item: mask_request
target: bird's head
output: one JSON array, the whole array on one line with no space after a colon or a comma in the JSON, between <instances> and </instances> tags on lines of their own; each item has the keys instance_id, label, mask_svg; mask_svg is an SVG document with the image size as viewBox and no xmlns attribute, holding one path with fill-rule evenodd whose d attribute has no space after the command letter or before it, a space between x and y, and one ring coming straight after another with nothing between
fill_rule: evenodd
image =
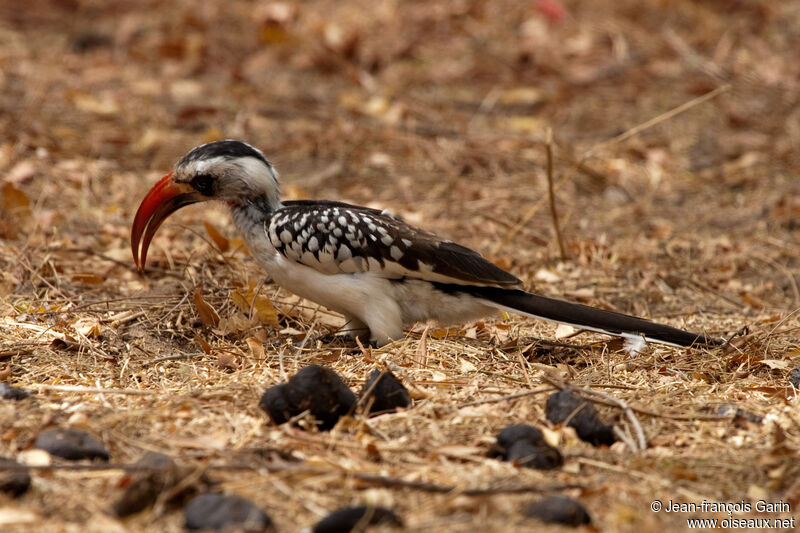
<instances>
[{"instance_id":1,"label":"bird's head","mask_svg":"<svg viewBox=\"0 0 800 533\"><path fill-rule=\"evenodd\" d=\"M189 204L211 200L219 200L234 208L255 205L265 210L274 209L280 205L280 196L277 172L261 151L245 143L234 140L224 140L208 143L194 148L179 160L172 171L157 182L150 190L140 204L132 225L131 242L133 256L138 268L144 270L148 247L159 226L170 214Z\"/></svg>"}]
</instances>

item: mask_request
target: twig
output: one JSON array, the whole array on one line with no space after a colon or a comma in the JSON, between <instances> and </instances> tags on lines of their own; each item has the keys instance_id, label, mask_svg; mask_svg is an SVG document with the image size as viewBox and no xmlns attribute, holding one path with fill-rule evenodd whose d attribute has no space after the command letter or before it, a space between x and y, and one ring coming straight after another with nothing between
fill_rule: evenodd
<instances>
[{"instance_id":1,"label":"twig","mask_svg":"<svg viewBox=\"0 0 800 533\"><path fill-rule=\"evenodd\" d=\"M183 354L178 354L167 356L160 357L152 360L144 362L142 365L146 367L160 362L168 361L194 358L194 357L206 355L204 351L203 353Z\"/></svg>"},{"instance_id":2,"label":"twig","mask_svg":"<svg viewBox=\"0 0 800 533\"><path fill-rule=\"evenodd\" d=\"M514 400L520 398L547 392L554 390L553 387L542 387L540 388L534 389L518 393L508 395L496 398L476 400L460 404L456 407L459 408L483 404L496 403Z\"/></svg>"},{"instance_id":3,"label":"twig","mask_svg":"<svg viewBox=\"0 0 800 533\"><path fill-rule=\"evenodd\" d=\"M561 260L564 261L567 259L567 255L559 225L554 191L553 174L553 152L552 148L553 142L553 136L552 129L548 128L546 132L546 141L547 171L548 195L551 215L555 233L559 248Z\"/></svg>"},{"instance_id":4,"label":"twig","mask_svg":"<svg viewBox=\"0 0 800 533\"><path fill-rule=\"evenodd\" d=\"M428 358L427 340L429 331L430 325L426 325L421 335L417 349L417 363L418 367L423 368L427 368Z\"/></svg>"},{"instance_id":5,"label":"twig","mask_svg":"<svg viewBox=\"0 0 800 533\"><path fill-rule=\"evenodd\" d=\"M105 394L131 395L140 396L147 396L156 394L155 391L148 390L130 389L102 388L78 386L60 385L33 385L32 387L41 391L63 392L80 393Z\"/></svg>"},{"instance_id":6,"label":"twig","mask_svg":"<svg viewBox=\"0 0 800 533\"><path fill-rule=\"evenodd\" d=\"M427 482L405 480L401 478L358 472L349 472L348 476L361 481L380 484L384 486L409 488L426 492L441 493L448 493L453 492L464 495L471 496L498 494L531 493L553 492L574 489L587 489L590 485L574 483L563 483L526 485L488 488L474 488L460 489L456 486L450 485L443 485Z\"/></svg>"},{"instance_id":7,"label":"twig","mask_svg":"<svg viewBox=\"0 0 800 533\"><path fill-rule=\"evenodd\" d=\"M64 253L79 253L94 256L106 261L113 263L126 269L135 272L137 271L135 266L129 262L124 262L91 249L92 248L69 248L55 246L47 248L47 252Z\"/></svg>"},{"instance_id":8,"label":"twig","mask_svg":"<svg viewBox=\"0 0 800 533\"><path fill-rule=\"evenodd\" d=\"M205 466L199 466L190 473L182 478L176 484L161 492L159 494L153 507L153 513L156 517L160 517L164 512L166 503L182 492L186 489L194 485L203 478L207 470Z\"/></svg>"},{"instance_id":9,"label":"twig","mask_svg":"<svg viewBox=\"0 0 800 533\"><path fill-rule=\"evenodd\" d=\"M743 301L737 301L714 289L706 284L691 278L682 278L690 284L701 290L711 293L721 299L735 308L740 310L749 306Z\"/></svg>"},{"instance_id":10,"label":"twig","mask_svg":"<svg viewBox=\"0 0 800 533\"><path fill-rule=\"evenodd\" d=\"M660 418L685 421L706 420L710 421L731 419L732 415L724 415L702 414L695 413L691 414L681 414L661 413L640 407L630 406L631 410L641 415L649 416L655 418ZM575 391L584 392L588 394L595 393L597 397L589 399L594 402L615 407L619 407L618 401L611 401L595 391L574 386L560 381L554 378L544 375L544 379L560 389L568 388Z\"/></svg>"},{"instance_id":11,"label":"twig","mask_svg":"<svg viewBox=\"0 0 800 533\"><path fill-rule=\"evenodd\" d=\"M685 111L714 98L719 95L731 89L731 85L727 83L709 92L705 93L651 119L633 127L622 133L612 138L597 144L583 155L581 162L599 149L614 144L620 143L660 123L670 119Z\"/></svg>"},{"instance_id":12,"label":"twig","mask_svg":"<svg viewBox=\"0 0 800 533\"><path fill-rule=\"evenodd\" d=\"M126 310L109 317L110 321L110 325L112 328L116 328L123 324L125 324L147 314L147 312L143 310L140 311Z\"/></svg>"}]
</instances>

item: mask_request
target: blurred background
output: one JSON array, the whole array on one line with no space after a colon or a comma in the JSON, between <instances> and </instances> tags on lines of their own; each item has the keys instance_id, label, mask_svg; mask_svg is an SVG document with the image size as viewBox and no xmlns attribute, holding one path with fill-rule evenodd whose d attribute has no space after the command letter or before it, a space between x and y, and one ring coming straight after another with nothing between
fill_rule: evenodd
<instances>
[{"instance_id":1,"label":"blurred background","mask_svg":"<svg viewBox=\"0 0 800 533\"><path fill-rule=\"evenodd\" d=\"M51 237L78 230L93 248L125 248L106 239L124 236L132 213L148 186L192 146L219 138L239 138L260 147L282 172L286 197L319 196L393 208L407 218L484 250L503 266L521 269L557 257L548 210L537 204L546 192L544 134L551 127L555 140L555 175L566 241L574 258L614 241L630 251L649 245L702 248L692 253L710 260L746 240L747 252L792 268L779 244L749 241L756 233L782 240L781 232L793 230L800 206L797 172L800 113L797 106L800 38L800 2L667 0L591 2L549 0L449 1L145 1L29 0L23 8L7 1L0 7L0 178L7 187L0 236L13 238L22 226L8 213L15 205L13 188L23 192L37 209L33 223ZM783 272L777 287L761 287L753 297L780 307L800 298ZM713 97L620 142L602 143L716 89ZM766 265L717 265L731 274L757 275Z\"/></svg>"},{"instance_id":2,"label":"blurred background","mask_svg":"<svg viewBox=\"0 0 800 533\"><path fill-rule=\"evenodd\" d=\"M450 484L500 486L557 480L591 486L582 496L601 529L639 532L684 527L681 516L650 513L654 493L678 486L709 498L778 497L800 502L796 472L797 424L785 375L797 362L800 255L800 105L800 2L763 0L376 0L279 2L246 0L5 0L0 9L0 379L25 385L136 389L133 395L44 394L0 409L0 453L13 456L29 447L42 427L64 421L102 436L116 462L133 462L146 450L158 449L184 461L259 464L273 448L340 468ZM375 361L336 347L296 348L315 324L324 332L329 316L264 282L266 275L242 250L224 207L191 207L169 219L153 241L146 277L133 269L129 235L133 214L147 190L191 147L219 138L238 138L261 148L281 172L285 198L327 198L389 209L408 221L477 249L540 293L649 317L696 331L727 335L747 325L751 334L729 351L709 354L661 347L634 361L610 345L589 350L529 344L531 338L555 339L554 326L508 317L453 330L412 329L402 347L376 354L402 366L429 395L406 414L376 422L375 443L350 426L337 434L345 446L268 426L255 401L266 385L310 362L331 364L353 385ZM606 386L627 401L676 416L642 418L651 456L589 448L562 434L568 453L598 459L544 475L486 459L484 450L505 423L544 421L541 396L460 409L529 386L544 366L584 386ZM234 471L224 485L266 507L283 529L309 524L343 502L376 496L388 501L417 528L440 531L506 530L530 494L469 497L392 488L372 489L335 473L278 477ZM88 532L125 530L103 514L121 486L115 474L85 472L45 478L19 505L32 525L59 530L71 522ZM716 413L728 402L771 417L764 426L680 416L686 413ZM553 134L555 197L566 252L561 256L547 199L546 156L548 130ZM163 517L146 513L127 525L133 530L182 530L178 512ZM261 287L273 324L253 320L233 297L253 299ZM197 312L205 299L222 317L217 328L204 325Z\"/></svg>"}]
</instances>

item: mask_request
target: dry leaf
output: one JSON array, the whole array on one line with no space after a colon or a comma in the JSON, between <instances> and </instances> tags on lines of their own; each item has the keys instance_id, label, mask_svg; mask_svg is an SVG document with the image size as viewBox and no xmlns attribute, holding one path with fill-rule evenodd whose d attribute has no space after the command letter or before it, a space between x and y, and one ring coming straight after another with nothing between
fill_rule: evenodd
<instances>
[{"instance_id":1,"label":"dry leaf","mask_svg":"<svg viewBox=\"0 0 800 533\"><path fill-rule=\"evenodd\" d=\"M66 335L62 338L57 338L53 340L50 344L50 348L54 350L67 350L76 351L81 348L80 343L75 339L68 335Z\"/></svg>"},{"instance_id":2,"label":"dry leaf","mask_svg":"<svg viewBox=\"0 0 800 533\"><path fill-rule=\"evenodd\" d=\"M75 321L72 325L72 329L80 335L89 338L99 338L102 333L102 328L98 319L94 318L83 318Z\"/></svg>"},{"instance_id":3,"label":"dry leaf","mask_svg":"<svg viewBox=\"0 0 800 533\"><path fill-rule=\"evenodd\" d=\"M210 344L205 340L195 333L194 336L193 334L195 340L201 347L203 351L207 354L211 354L212 350L212 348Z\"/></svg>"},{"instance_id":4,"label":"dry leaf","mask_svg":"<svg viewBox=\"0 0 800 533\"><path fill-rule=\"evenodd\" d=\"M248 345L250 352L254 359L259 360L263 360L266 358L263 343L257 339L253 337L249 337L244 340Z\"/></svg>"},{"instance_id":5,"label":"dry leaf","mask_svg":"<svg viewBox=\"0 0 800 533\"><path fill-rule=\"evenodd\" d=\"M194 292L194 303L201 321L206 327L216 327L219 323L220 319L218 314L203 298L200 287Z\"/></svg>"},{"instance_id":6,"label":"dry leaf","mask_svg":"<svg viewBox=\"0 0 800 533\"><path fill-rule=\"evenodd\" d=\"M30 201L25 193L16 187L13 183L8 182L3 185L1 198L2 196L2 206L3 210L16 215L26 216L30 216L31 212L30 207Z\"/></svg>"},{"instance_id":7,"label":"dry leaf","mask_svg":"<svg viewBox=\"0 0 800 533\"><path fill-rule=\"evenodd\" d=\"M206 221L204 221L204 225L207 233L217 247L219 251L223 253L228 251L230 247L230 241L217 230L213 225Z\"/></svg>"},{"instance_id":8,"label":"dry leaf","mask_svg":"<svg viewBox=\"0 0 800 533\"><path fill-rule=\"evenodd\" d=\"M443 373L444 372L434 370L432 373L431 377L431 381L437 382L441 382L447 380L447 374Z\"/></svg>"},{"instance_id":9,"label":"dry leaf","mask_svg":"<svg viewBox=\"0 0 800 533\"><path fill-rule=\"evenodd\" d=\"M456 335L460 332L457 328L450 328L448 329L434 329L430 331L429 335L433 338L441 340L449 336Z\"/></svg>"},{"instance_id":10,"label":"dry leaf","mask_svg":"<svg viewBox=\"0 0 800 533\"><path fill-rule=\"evenodd\" d=\"M4 179L7 183L18 184L28 180L36 175L37 169L33 162L29 160L24 160L16 164L4 177Z\"/></svg>"},{"instance_id":11,"label":"dry leaf","mask_svg":"<svg viewBox=\"0 0 800 533\"><path fill-rule=\"evenodd\" d=\"M461 358L460 363L460 373L472 373L477 371L477 367L471 362L466 359Z\"/></svg>"},{"instance_id":12,"label":"dry leaf","mask_svg":"<svg viewBox=\"0 0 800 533\"><path fill-rule=\"evenodd\" d=\"M219 352L217 356L217 363L220 369L233 371L238 369L239 367L235 357L231 354L226 352Z\"/></svg>"},{"instance_id":13,"label":"dry leaf","mask_svg":"<svg viewBox=\"0 0 800 533\"><path fill-rule=\"evenodd\" d=\"M212 330L214 333L224 336L232 334L238 335L251 329L253 325L251 321L240 314L235 313L228 317L221 318L218 326Z\"/></svg>"},{"instance_id":14,"label":"dry leaf","mask_svg":"<svg viewBox=\"0 0 800 533\"><path fill-rule=\"evenodd\" d=\"M571 326L564 324L560 324L556 329L555 336L556 339L563 339L568 338L575 335L579 330Z\"/></svg>"},{"instance_id":15,"label":"dry leaf","mask_svg":"<svg viewBox=\"0 0 800 533\"><path fill-rule=\"evenodd\" d=\"M255 285L251 282L248 288L247 292L243 293L239 290L234 291L231 296L232 300L237 307L249 317L252 310L252 317L256 319L260 322L274 326L278 326L278 314L268 297L261 294L255 294Z\"/></svg>"},{"instance_id":16,"label":"dry leaf","mask_svg":"<svg viewBox=\"0 0 800 533\"><path fill-rule=\"evenodd\" d=\"M250 255L249 249L246 244L244 240L240 237L234 237L230 242L231 247L234 251L238 251L246 255Z\"/></svg>"},{"instance_id":17,"label":"dry leaf","mask_svg":"<svg viewBox=\"0 0 800 533\"><path fill-rule=\"evenodd\" d=\"M789 361L783 360L760 360L759 363L768 367L774 370L786 370L793 366Z\"/></svg>"}]
</instances>

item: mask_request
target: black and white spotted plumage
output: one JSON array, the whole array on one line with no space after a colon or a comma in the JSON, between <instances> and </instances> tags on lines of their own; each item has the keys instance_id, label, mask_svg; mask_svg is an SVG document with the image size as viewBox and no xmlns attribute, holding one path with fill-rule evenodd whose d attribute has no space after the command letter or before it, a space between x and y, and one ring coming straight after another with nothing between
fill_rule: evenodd
<instances>
[{"instance_id":1,"label":"black and white spotted plumage","mask_svg":"<svg viewBox=\"0 0 800 533\"><path fill-rule=\"evenodd\" d=\"M278 174L262 152L240 141L228 140L205 144L192 150L177 163L174 171L156 184L142 203L132 231L134 255L138 262L138 241L143 235L142 264L151 238L161 221L176 209L193 202L216 199L229 205L234 222L246 241L251 252L277 284L299 295L343 314L350 334L367 334L379 345L402 338L404 325L431 320L447 323L465 322L502 310L623 337L634 343L644 340L676 345L717 344L718 340L631 316L532 294L521 290L522 282L474 251L410 225L384 211L332 201L280 201Z\"/></svg>"},{"instance_id":2,"label":"black and white spotted plumage","mask_svg":"<svg viewBox=\"0 0 800 533\"><path fill-rule=\"evenodd\" d=\"M267 234L273 247L288 260L297 262L327 274L347 274L373 272L390 279L416 278L434 282L472 284L511 287L521 287L521 281L473 251L450 241L439 239L432 234L411 226L383 211L338 202L296 201L285 203L271 214L267 223Z\"/></svg>"}]
</instances>

